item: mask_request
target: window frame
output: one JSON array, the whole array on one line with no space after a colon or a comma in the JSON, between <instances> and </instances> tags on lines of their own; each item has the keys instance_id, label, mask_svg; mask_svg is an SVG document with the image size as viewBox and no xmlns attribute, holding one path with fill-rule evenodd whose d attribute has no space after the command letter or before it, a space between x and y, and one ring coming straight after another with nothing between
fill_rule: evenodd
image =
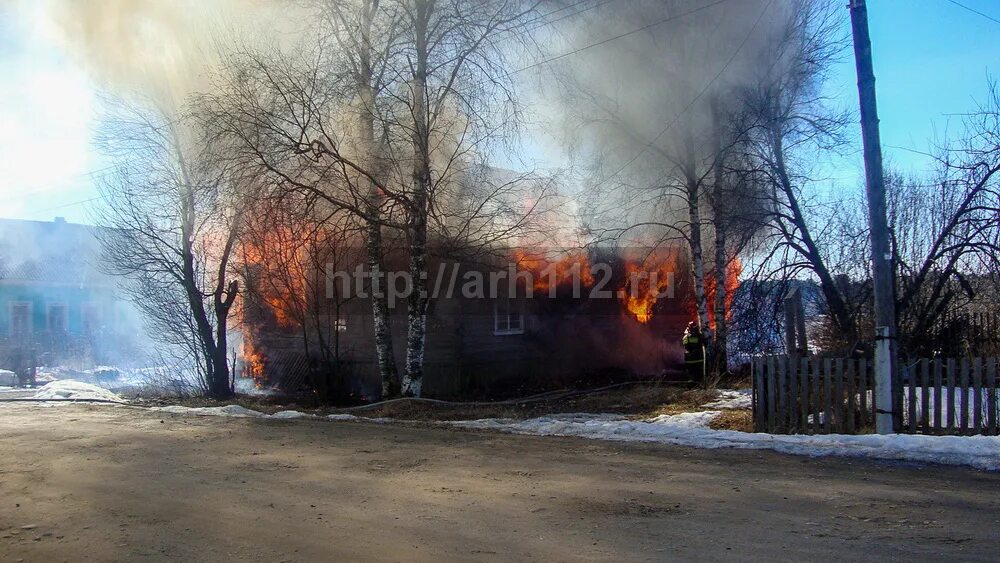
<instances>
[{"instance_id":1,"label":"window frame","mask_svg":"<svg viewBox=\"0 0 1000 563\"><path fill-rule=\"evenodd\" d=\"M494 300L494 335L499 336L515 335L524 334L525 320L524 305L522 301L508 298L504 299L498 298ZM507 303L506 308L502 316L499 304L501 300ZM516 328L511 320L517 319ZM504 323L500 322L503 317Z\"/></svg>"},{"instance_id":2,"label":"window frame","mask_svg":"<svg viewBox=\"0 0 1000 563\"><path fill-rule=\"evenodd\" d=\"M14 312L15 308L22 305L26 308L27 312L26 319L26 330L22 331L24 335L30 335L34 333L33 318L33 302L24 300L8 300L8 335L15 336L21 333L15 333Z\"/></svg>"},{"instance_id":3,"label":"window frame","mask_svg":"<svg viewBox=\"0 0 1000 563\"><path fill-rule=\"evenodd\" d=\"M61 328L59 332L64 334L69 332L69 307L67 303L59 301L52 302L47 302L45 312L45 321L46 331L53 334L55 331L52 325L53 315L53 309L61 308L62 310Z\"/></svg>"}]
</instances>

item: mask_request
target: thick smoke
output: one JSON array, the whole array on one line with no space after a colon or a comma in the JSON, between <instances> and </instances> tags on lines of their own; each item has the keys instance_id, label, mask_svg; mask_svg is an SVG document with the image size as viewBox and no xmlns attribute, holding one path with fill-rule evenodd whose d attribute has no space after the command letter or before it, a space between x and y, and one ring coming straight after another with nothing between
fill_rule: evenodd
<instances>
[{"instance_id":1,"label":"thick smoke","mask_svg":"<svg viewBox=\"0 0 1000 563\"><path fill-rule=\"evenodd\" d=\"M546 86L558 101L558 126L563 140L582 171L585 187L584 206L594 227L612 229L647 221L684 223L685 203L669 195L678 192L687 166L699 177L705 175L715 154L713 108L724 110L736 89L757 79L762 73L775 70L762 54L781 28L794 4L769 0L748 0L737 2L647 0L627 3L604 3L577 16L565 18L554 26L565 44L558 49L581 50L554 63L557 69ZM591 44L617 37L590 49Z\"/></svg>"},{"instance_id":2,"label":"thick smoke","mask_svg":"<svg viewBox=\"0 0 1000 563\"><path fill-rule=\"evenodd\" d=\"M251 43L258 41L280 42L294 36L300 28L300 12L287 3L261 0L107 0L100 1L49 0L46 6L48 16L63 41L67 52L79 58L100 85L120 95L138 96L151 101L166 111L175 111L190 94L208 89L211 71L219 64L221 50L233 42Z\"/></svg>"}]
</instances>

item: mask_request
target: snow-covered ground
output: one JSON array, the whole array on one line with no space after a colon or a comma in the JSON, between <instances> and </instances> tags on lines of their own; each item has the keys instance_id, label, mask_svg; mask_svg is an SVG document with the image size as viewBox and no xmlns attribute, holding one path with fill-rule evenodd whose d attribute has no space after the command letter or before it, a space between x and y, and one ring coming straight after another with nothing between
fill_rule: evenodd
<instances>
[{"instance_id":1,"label":"snow-covered ground","mask_svg":"<svg viewBox=\"0 0 1000 563\"><path fill-rule=\"evenodd\" d=\"M739 390L720 390L717 399L702 406L709 409L750 409L752 405L752 389L741 389Z\"/></svg>"},{"instance_id":2,"label":"snow-covered ground","mask_svg":"<svg viewBox=\"0 0 1000 563\"><path fill-rule=\"evenodd\" d=\"M71 380L61 380L48 383L37 390L32 397L33 399L46 400L72 400L83 401L94 400L120 402L124 402L122 397L110 391L92 384Z\"/></svg>"},{"instance_id":3,"label":"snow-covered ground","mask_svg":"<svg viewBox=\"0 0 1000 563\"><path fill-rule=\"evenodd\" d=\"M456 426L524 434L567 436L619 441L650 442L707 448L767 449L785 453L813 456L834 455L972 466L980 469L1000 470L1000 436L861 435L778 435L709 429L708 424L720 411L704 411L674 415L665 415L645 420L630 420L620 416L584 414L555 415L520 421L500 419L488 419L452 422Z\"/></svg>"}]
</instances>

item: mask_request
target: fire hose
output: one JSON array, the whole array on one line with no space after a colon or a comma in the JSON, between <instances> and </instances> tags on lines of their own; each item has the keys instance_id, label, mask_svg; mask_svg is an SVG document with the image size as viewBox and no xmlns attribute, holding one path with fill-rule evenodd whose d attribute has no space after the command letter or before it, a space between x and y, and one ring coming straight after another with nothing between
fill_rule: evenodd
<instances>
[{"instance_id":1,"label":"fire hose","mask_svg":"<svg viewBox=\"0 0 1000 563\"><path fill-rule=\"evenodd\" d=\"M410 402L448 406L497 406L552 401L587 395L635 384L648 383L647 381L633 381L614 384L598 388L582 390L571 390L567 389L542 393L521 398L498 401L475 401L465 402L413 397L397 398L359 406L336 409L339 413L354 412L371 409L402 402Z\"/></svg>"}]
</instances>

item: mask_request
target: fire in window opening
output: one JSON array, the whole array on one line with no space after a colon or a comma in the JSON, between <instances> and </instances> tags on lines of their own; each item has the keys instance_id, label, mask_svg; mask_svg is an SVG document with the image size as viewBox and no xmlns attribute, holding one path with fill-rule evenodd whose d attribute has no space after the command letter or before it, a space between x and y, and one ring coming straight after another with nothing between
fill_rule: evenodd
<instances>
[{"instance_id":1,"label":"fire in window opening","mask_svg":"<svg viewBox=\"0 0 1000 563\"><path fill-rule=\"evenodd\" d=\"M502 298L494 300L494 335L507 335L522 334L524 331L524 311L523 302L513 299L507 299Z\"/></svg>"}]
</instances>

